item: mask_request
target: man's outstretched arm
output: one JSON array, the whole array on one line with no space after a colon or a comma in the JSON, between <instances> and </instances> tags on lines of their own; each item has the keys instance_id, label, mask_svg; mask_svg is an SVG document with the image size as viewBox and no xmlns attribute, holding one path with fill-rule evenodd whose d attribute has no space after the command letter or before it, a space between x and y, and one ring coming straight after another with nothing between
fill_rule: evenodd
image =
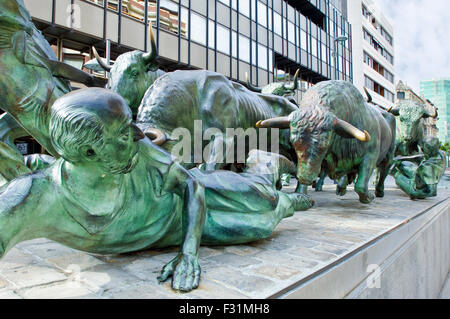
<instances>
[{"instance_id":1,"label":"man's outstretched arm","mask_svg":"<svg viewBox=\"0 0 450 319\"><path fill-rule=\"evenodd\" d=\"M166 281L169 277L173 276L172 287L177 290L189 291L198 287L200 278L200 268L198 264L198 252L203 231L206 214L205 193L204 186L199 182L195 178L192 174L173 159L169 153L151 143L149 139L147 138L140 141L140 153L142 156L141 160L158 169L164 177L163 191L174 193L181 197L184 200L182 221L183 237L182 246L179 255L166 265L158 278L160 282Z\"/></svg>"},{"instance_id":2,"label":"man's outstretched arm","mask_svg":"<svg viewBox=\"0 0 450 319\"><path fill-rule=\"evenodd\" d=\"M200 278L200 267L198 263L198 253L206 215L205 192L204 186L195 179L189 172L176 162L173 162L168 171L165 181L164 190L175 193L181 196L184 200L182 221L183 237L183 241L181 249L177 257L175 258L164 267L158 279L161 283L173 275L172 288L174 289L187 292L198 287Z\"/></svg>"}]
</instances>

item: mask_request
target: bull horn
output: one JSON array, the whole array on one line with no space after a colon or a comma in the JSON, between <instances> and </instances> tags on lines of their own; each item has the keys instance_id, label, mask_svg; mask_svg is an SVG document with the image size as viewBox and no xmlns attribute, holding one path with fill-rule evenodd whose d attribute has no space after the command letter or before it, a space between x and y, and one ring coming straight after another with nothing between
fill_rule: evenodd
<instances>
[{"instance_id":1,"label":"bull horn","mask_svg":"<svg viewBox=\"0 0 450 319\"><path fill-rule=\"evenodd\" d=\"M395 116L399 116L400 114L400 109L396 107L393 107L391 108L387 111Z\"/></svg>"},{"instance_id":2,"label":"bull horn","mask_svg":"<svg viewBox=\"0 0 450 319\"><path fill-rule=\"evenodd\" d=\"M371 95L368 91L366 87L363 88L365 93L367 96L367 101L368 103L372 103L373 99Z\"/></svg>"},{"instance_id":3,"label":"bull horn","mask_svg":"<svg viewBox=\"0 0 450 319\"><path fill-rule=\"evenodd\" d=\"M150 36L151 50L150 52L146 53L142 56L146 64L151 64L155 62L158 55L157 45L156 42L152 26L152 24L150 21L149 26L149 32Z\"/></svg>"},{"instance_id":4,"label":"bull horn","mask_svg":"<svg viewBox=\"0 0 450 319\"><path fill-rule=\"evenodd\" d=\"M155 145L161 146L166 143L168 139L165 133L162 131L158 129L153 128L149 128L145 130L145 135L150 138Z\"/></svg>"},{"instance_id":5,"label":"bull horn","mask_svg":"<svg viewBox=\"0 0 450 319\"><path fill-rule=\"evenodd\" d=\"M295 74L294 78L294 82L293 84L288 86L286 85L284 85L284 88L287 90L292 91L296 91L298 88L298 82L300 69L298 69Z\"/></svg>"},{"instance_id":6,"label":"bull horn","mask_svg":"<svg viewBox=\"0 0 450 319\"><path fill-rule=\"evenodd\" d=\"M112 65L109 65L103 61L103 60L99 55L95 47L93 45L92 47L92 51L98 63L105 71L110 72L112 68Z\"/></svg>"},{"instance_id":7,"label":"bull horn","mask_svg":"<svg viewBox=\"0 0 450 319\"><path fill-rule=\"evenodd\" d=\"M366 143L370 141L372 139L371 138L370 134L366 131L362 131L358 129L349 123L345 121L338 119L336 119L335 124L335 131L340 135L344 137L348 137L349 136Z\"/></svg>"},{"instance_id":8,"label":"bull horn","mask_svg":"<svg viewBox=\"0 0 450 319\"><path fill-rule=\"evenodd\" d=\"M96 78L90 74L72 66L68 64L61 62L47 59L47 64L52 73L53 76L63 78L67 80L82 83L89 87L103 87L102 83L96 80Z\"/></svg>"},{"instance_id":9,"label":"bull horn","mask_svg":"<svg viewBox=\"0 0 450 319\"><path fill-rule=\"evenodd\" d=\"M250 81L249 76L247 71L245 74L246 83L246 87L251 91L258 93L262 93L262 88L254 86L250 83Z\"/></svg>"},{"instance_id":10,"label":"bull horn","mask_svg":"<svg viewBox=\"0 0 450 319\"><path fill-rule=\"evenodd\" d=\"M434 118L434 119L438 117L438 113L436 107L434 110L434 113L431 113L427 110L425 110L424 118Z\"/></svg>"},{"instance_id":11,"label":"bull horn","mask_svg":"<svg viewBox=\"0 0 450 319\"><path fill-rule=\"evenodd\" d=\"M257 128L271 128L288 129L290 128L290 124L289 117L277 117L279 118L274 118L261 121L259 121L256 125Z\"/></svg>"}]
</instances>

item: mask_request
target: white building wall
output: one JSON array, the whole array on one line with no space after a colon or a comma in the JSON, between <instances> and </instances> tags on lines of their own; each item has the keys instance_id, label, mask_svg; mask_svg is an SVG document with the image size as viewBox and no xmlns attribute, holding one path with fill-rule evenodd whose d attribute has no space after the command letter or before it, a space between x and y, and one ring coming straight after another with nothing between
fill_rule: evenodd
<instances>
[{"instance_id":1,"label":"white building wall","mask_svg":"<svg viewBox=\"0 0 450 319\"><path fill-rule=\"evenodd\" d=\"M366 75L389 91L395 96L395 79L391 82L364 62L364 50L374 59L395 77L395 67L364 38L363 27L367 30L381 46L387 50L394 58L394 64L395 62L394 47L382 36L380 28L376 29L368 19L362 14L362 5L364 5L380 25L393 37L394 33L392 25L384 15L379 7L371 0L348 0L348 20L352 26L353 52L353 77L355 86L363 92L363 88L365 85L365 77ZM390 107L395 103L374 92L369 90L373 98L374 102L385 107ZM395 46L395 38L393 43Z\"/></svg>"}]
</instances>

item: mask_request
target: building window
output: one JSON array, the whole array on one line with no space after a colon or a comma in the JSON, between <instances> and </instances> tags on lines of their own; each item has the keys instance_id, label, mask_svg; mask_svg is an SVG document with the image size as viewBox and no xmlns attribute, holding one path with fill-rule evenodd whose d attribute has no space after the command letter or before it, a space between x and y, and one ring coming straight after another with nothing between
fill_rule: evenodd
<instances>
[{"instance_id":1,"label":"building window","mask_svg":"<svg viewBox=\"0 0 450 319\"><path fill-rule=\"evenodd\" d=\"M365 86L369 89L375 92L381 96L392 102L394 102L394 94L388 90L378 83L374 81L370 78L366 76L365 77Z\"/></svg>"},{"instance_id":2,"label":"building window","mask_svg":"<svg viewBox=\"0 0 450 319\"><path fill-rule=\"evenodd\" d=\"M203 45L206 45L206 19L199 15L194 13L191 13L191 39L194 41L199 43Z\"/></svg>"},{"instance_id":3,"label":"building window","mask_svg":"<svg viewBox=\"0 0 450 319\"><path fill-rule=\"evenodd\" d=\"M279 35L282 36L282 22L281 15L275 12L274 13L274 32Z\"/></svg>"},{"instance_id":4,"label":"building window","mask_svg":"<svg viewBox=\"0 0 450 319\"><path fill-rule=\"evenodd\" d=\"M249 0L240 0L239 3L239 12L244 15L248 17L250 17L250 9Z\"/></svg>"},{"instance_id":5,"label":"building window","mask_svg":"<svg viewBox=\"0 0 450 319\"><path fill-rule=\"evenodd\" d=\"M267 9L266 5L258 1L257 3L258 9L257 20L259 24L265 27L267 27Z\"/></svg>"},{"instance_id":6,"label":"building window","mask_svg":"<svg viewBox=\"0 0 450 319\"><path fill-rule=\"evenodd\" d=\"M397 98L402 100L405 99L405 92L398 92L397 94Z\"/></svg>"},{"instance_id":7,"label":"building window","mask_svg":"<svg viewBox=\"0 0 450 319\"><path fill-rule=\"evenodd\" d=\"M246 37L242 35L239 35L239 59L245 62L250 63L250 40Z\"/></svg>"},{"instance_id":8,"label":"building window","mask_svg":"<svg viewBox=\"0 0 450 319\"><path fill-rule=\"evenodd\" d=\"M363 28L363 33L364 39L370 43L383 57L387 59L387 61L393 65L394 64L394 60L392 55L385 49L381 46L379 42L375 40L375 39L367 30Z\"/></svg>"},{"instance_id":9,"label":"building window","mask_svg":"<svg viewBox=\"0 0 450 319\"><path fill-rule=\"evenodd\" d=\"M217 45L217 50L228 55L230 54L230 30L220 25L217 25L217 40L218 38Z\"/></svg>"}]
</instances>

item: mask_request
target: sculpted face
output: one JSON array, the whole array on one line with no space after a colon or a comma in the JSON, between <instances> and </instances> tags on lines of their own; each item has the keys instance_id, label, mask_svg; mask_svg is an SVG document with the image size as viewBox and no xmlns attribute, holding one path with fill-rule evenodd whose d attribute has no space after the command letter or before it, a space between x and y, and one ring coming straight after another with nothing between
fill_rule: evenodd
<instances>
[{"instance_id":1,"label":"sculpted face","mask_svg":"<svg viewBox=\"0 0 450 319\"><path fill-rule=\"evenodd\" d=\"M138 156L139 140L146 136L132 121L131 111L121 96L109 90L97 88L89 88L72 92L57 100L52 106L50 124L50 132L53 144L62 157L71 163L92 164L98 165L105 173L116 174L127 174L138 164Z\"/></svg>"},{"instance_id":2,"label":"sculpted face","mask_svg":"<svg viewBox=\"0 0 450 319\"><path fill-rule=\"evenodd\" d=\"M113 174L125 174L130 172L134 169L138 162L138 158L139 140L146 137L141 131L132 121L130 111L124 100L120 98L110 98L108 101L108 108L107 112L101 112L101 117L103 121L103 131L102 138L103 142L99 145L93 144L92 149L93 153L88 150L86 154L88 157L92 156L96 156L100 164L106 172Z\"/></svg>"},{"instance_id":3,"label":"sculpted face","mask_svg":"<svg viewBox=\"0 0 450 319\"><path fill-rule=\"evenodd\" d=\"M110 123L106 123L103 132L103 145L99 148L93 147L94 152L98 155L101 165L106 171L112 174L125 174L131 172L138 163L138 153L139 145L138 140L144 137L143 133L135 125L130 119L126 120L120 119L113 119Z\"/></svg>"}]
</instances>

